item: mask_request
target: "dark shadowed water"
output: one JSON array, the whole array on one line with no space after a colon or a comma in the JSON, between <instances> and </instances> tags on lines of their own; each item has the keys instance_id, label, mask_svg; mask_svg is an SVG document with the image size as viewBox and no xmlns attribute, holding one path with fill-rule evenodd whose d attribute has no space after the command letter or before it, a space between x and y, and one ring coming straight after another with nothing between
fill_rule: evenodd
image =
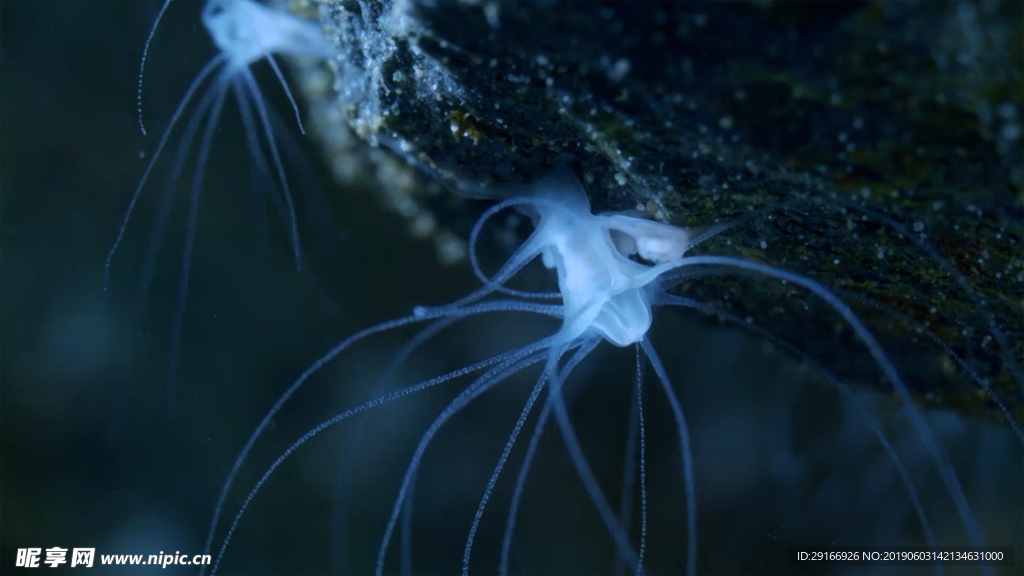
<instances>
[{"instance_id":1,"label":"dark shadowed water","mask_svg":"<svg viewBox=\"0 0 1024 576\"><path fill-rule=\"evenodd\" d=\"M465 264L443 269L428 244L412 240L400 221L382 209L369 191L337 189L323 171L313 142L299 136L287 102L265 69L259 75L268 96L300 143L310 169L292 171L308 265L297 273L285 227L252 165L234 103L228 103L206 173L183 332L173 419L168 417L168 359L186 225L189 165L181 181L150 290L141 290L150 233L157 221L169 160L155 172L113 262L110 290L103 292L103 264L137 180L187 85L212 53L194 1L174 3L150 50L143 102L149 137L137 129L135 92L141 47L159 6L146 1L0 1L0 262L2 266L0 573L14 572L18 547L95 547L98 554L200 553L221 484L243 443L281 392L331 345L360 328L410 313L414 305L451 302L477 285ZM932 568L799 566L787 564L788 545L922 545L925 537L897 472L857 413L827 381L740 329L720 326L693 312L664 310L651 333L686 412L693 443L699 516L699 572L722 574L803 573L935 573ZM310 442L279 469L251 504L224 557L223 574L369 573L409 457L425 428L466 383L462 380L370 412L352 453L356 422L343 422ZM457 574L473 512L537 373L529 372L486 395L446 425L428 451L417 484L411 547L414 573ZM614 549L553 429L543 437L524 497L511 561L516 573L585 574L615 571ZM934 410L928 418L953 462L988 544L1016 546L1016 566L996 569L1003 574L1024 574L1023 449L1009 429ZM369 398L393 355L414 330L374 337L329 365L291 400L258 444L235 484L216 542L250 488L279 453L315 424ZM566 384L581 444L612 503L618 508L633 383L633 351L603 345ZM664 395L648 370L645 396L648 506L647 566L652 573L679 573L685 568L686 528L678 438ZM558 324L514 314L473 319L447 331L412 357L388 391L542 337ZM918 490L937 540L944 545L969 544L954 508L901 410L887 398L864 392L857 397L882 424ZM471 567L474 572L495 573L511 493L534 423L529 420L483 518ZM192 573L191 567L73 567L25 569L24 573ZM401 569L396 535L385 571ZM490 270L502 255L488 254Z\"/></svg>"}]
</instances>

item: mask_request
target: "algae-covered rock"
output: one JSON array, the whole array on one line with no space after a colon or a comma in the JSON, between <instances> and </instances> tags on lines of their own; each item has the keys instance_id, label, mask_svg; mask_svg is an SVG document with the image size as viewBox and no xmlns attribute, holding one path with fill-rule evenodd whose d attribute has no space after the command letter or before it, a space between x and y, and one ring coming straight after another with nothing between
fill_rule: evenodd
<instances>
[{"instance_id":1,"label":"algae-covered rock","mask_svg":"<svg viewBox=\"0 0 1024 576\"><path fill-rule=\"evenodd\" d=\"M802 273L839 292L862 317L921 396L932 403L999 417L970 371L1016 411L1021 411L1020 365L1024 350L1021 108L1024 4L1017 2L847 2L639 3L386 0L304 0L291 7L320 19L339 51L327 64L304 64L303 87L334 173L342 182L370 177L417 234L435 237L444 260L459 260L469 228L483 207L448 191L535 180L560 155L569 153L596 210L641 209L666 222L697 227L741 218L735 227L699 248L702 252L740 256ZM774 281L733 274L711 276L680 286L680 291L739 315L790 340L849 380L885 386L879 371L838 315L806 292ZM933 247L944 261L921 247Z\"/></svg>"}]
</instances>

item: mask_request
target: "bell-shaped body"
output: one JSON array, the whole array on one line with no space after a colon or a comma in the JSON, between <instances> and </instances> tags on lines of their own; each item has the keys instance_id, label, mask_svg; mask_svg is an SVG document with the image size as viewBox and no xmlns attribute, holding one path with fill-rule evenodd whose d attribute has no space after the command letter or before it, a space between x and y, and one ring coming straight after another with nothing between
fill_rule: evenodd
<instances>
[{"instance_id":1,"label":"bell-shaped body","mask_svg":"<svg viewBox=\"0 0 1024 576\"><path fill-rule=\"evenodd\" d=\"M528 195L537 199L527 204L537 226L530 242L535 242L546 266L556 270L565 313L562 334L566 343L590 332L618 346L624 346L641 341L653 321L646 287L662 273L674 267L674 261L685 253L689 236L685 230L624 213L592 215L585 191L566 165L561 165L531 188ZM653 267L630 259L633 253L653 262Z\"/></svg>"},{"instance_id":2,"label":"bell-shaped body","mask_svg":"<svg viewBox=\"0 0 1024 576\"><path fill-rule=\"evenodd\" d=\"M228 56L231 65L245 67L270 54L286 54L290 56L322 58L331 55L333 50L319 25L312 21L299 18L283 10L267 6L253 0L208 0L202 11L201 19L219 50Z\"/></svg>"},{"instance_id":3,"label":"bell-shaped body","mask_svg":"<svg viewBox=\"0 0 1024 576\"><path fill-rule=\"evenodd\" d=\"M548 240L543 252L545 266L556 269L565 312L564 337L570 341L588 332L594 332L617 346L625 346L641 340L648 330L652 321L651 308L643 289L635 280L649 270L648 268L627 258L616 248L607 229L600 225L594 215L552 207L545 212L537 232Z\"/></svg>"}]
</instances>

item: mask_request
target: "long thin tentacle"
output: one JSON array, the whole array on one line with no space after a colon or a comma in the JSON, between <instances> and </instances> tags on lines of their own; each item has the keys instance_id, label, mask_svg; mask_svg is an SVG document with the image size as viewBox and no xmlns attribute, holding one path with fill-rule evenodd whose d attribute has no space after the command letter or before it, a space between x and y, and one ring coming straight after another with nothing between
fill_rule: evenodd
<instances>
[{"instance_id":1,"label":"long thin tentacle","mask_svg":"<svg viewBox=\"0 0 1024 576\"><path fill-rule=\"evenodd\" d=\"M260 90L250 71L246 68L238 71L241 75L249 89L254 103L258 112L258 116L264 130L274 164L278 174L289 215L292 247L297 270L301 270L301 257L302 253L298 230L297 218L293 200L285 173L283 164L273 134L268 117L268 113Z\"/></svg>"},{"instance_id":2,"label":"long thin tentacle","mask_svg":"<svg viewBox=\"0 0 1024 576\"><path fill-rule=\"evenodd\" d=\"M1009 408L989 382L983 378L969 365L965 359L955 352L949 344L921 323L911 317L860 294L835 289L836 295L855 299L903 322L938 345L949 357L961 367L967 375L978 387L984 391L1002 413L1022 444L1024 444L1024 431L1013 416ZM675 286L685 281L709 274L709 271L700 271L683 269L667 273L659 277L657 285L661 288Z\"/></svg>"},{"instance_id":3,"label":"long thin tentacle","mask_svg":"<svg viewBox=\"0 0 1024 576\"><path fill-rule=\"evenodd\" d=\"M504 533L502 541L502 548L499 575L504 576L508 574L508 561L521 498L530 469L546 424L553 408L553 400L549 395L535 424L523 463L518 473ZM568 374L585 358L577 353L567 363L563 371L564 376ZM591 343L585 343L589 348L591 344L595 345L600 341L596 340Z\"/></svg>"},{"instance_id":4,"label":"long thin tentacle","mask_svg":"<svg viewBox=\"0 0 1024 576\"><path fill-rule=\"evenodd\" d=\"M913 233L905 226L893 218L869 208L855 201L849 201L836 197L829 199L815 198L798 198L782 202L746 213L725 224L717 225L697 236L689 245L688 250L722 232L759 216L795 205L811 203L837 204L846 208L854 209L891 228L907 239L939 265L958 284L974 305L985 317L994 337L1002 350L1004 364L1020 384L1024 385L1024 369L1015 356L1015 352L1004 332L1000 329L995 315L985 301L970 284L965 276L937 249L923 239L922 235Z\"/></svg>"},{"instance_id":5,"label":"long thin tentacle","mask_svg":"<svg viewBox=\"0 0 1024 576\"><path fill-rule=\"evenodd\" d=\"M832 373L798 347L769 331L748 322L734 314L689 298L666 294L661 297L657 303L682 306L699 310L711 315L718 315L763 337L785 349L813 370L823 375L857 410L864 422L868 425L894 465L911 500L929 547L935 549L936 541L918 493L901 458L889 441L876 421L868 415L860 405L855 402L853 393L848 386ZM942 574L942 566L936 564L938 573Z\"/></svg>"},{"instance_id":6,"label":"long thin tentacle","mask_svg":"<svg viewBox=\"0 0 1024 576\"><path fill-rule=\"evenodd\" d=\"M466 296L442 308L456 308L467 305L480 300L490 294L495 292L506 282L521 270L528 263L539 254L540 244L535 231L509 258L504 265L485 285ZM427 311L432 308L422 307L418 310Z\"/></svg>"},{"instance_id":7,"label":"long thin tentacle","mask_svg":"<svg viewBox=\"0 0 1024 576\"><path fill-rule=\"evenodd\" d=\"M983 378L968 364L966 360L956 353L948 343L921 323L907 315L862 295L841 291L836 291L840 294L846 295L902 321L938 345L949 357L953 359L975 384L984 391L1002 413L1021 443L1024 444L1024 432L1007 405L992 387L987 380Z\"/></svg>"},{"instance_id":8,"label":"long thin tentacle","mask_svg":"<svg viewBox=\"0 0 1024 576\"><path fill-rule=\"evenodd\" d=\"M1015 352L1004 332L1000 329L995 315L985 301L974 289L960 271L936 249L922 239L920 234L915 234L894 219L858 204L835 199L834 201L857 210L897 231L930 257L951 276L977 308L985 316L993 335L1003 352L1003 360L1006 367L1012 372L1019 384L1024 385L1024 370L1019 363L1020 359L1015 356Z\"/></svg>"},{"instance_id":9,"label":"long thin tentacle","mask_svg":"<svg viewBox=\"0 0 1024 576\"><path fill-rule=\"evenodd\" d=\"M803 276L763 264L735 258L714 256L694 256L684 258L677 262L677 266L704 265L720 265L749 270L792 283L807 289L827 303L843 317L866 347L905 405L915 432L931 456L933 463L955 506L973 545L983 546L983 538L971 511L961 486L947 454L935 439L923 415L916 405L910 391L876 339L849 307L821 284ZM982 571L987 574L991 573L990 567L981 566Z\"/></svg>"},{"instance_id":10,"label":"long thin tentacle","mask_svg":"<svg viewBox=\"0 0 1024 576\"><path fill-rule=\"evenodd\" d=\"M267 54L266 58L282 86L295 114L296 121L301 133L305 135L306 131L303 125L297 103L290 89L287 81L285 77L272 54Z\"/></svg>"},{"instance_id":11,"label":"long thin tentacle","mask_svg":"<svg viewBox=\"0 0 1024 576\"><path fill-rule=\"evenodd\" d=\"M462 562L462 576L468 576L471 552L476 533L486 505L492 493L498 477L513 447L521 429L546 383L546 374L542 373L533 388L515 424L512 432L502 451L494 471L489 479L471 524L464 550Z\"/></svg>"},{"instance_id":12,"label":"long thin tentacle","mask_svg":"<svg viewBox=\"0 0 1024 576\"><path fill-rule=\"evenodd\" d=\"M348 484L338 480L334 498L335 513L334 518L334 543L336 564L340 564L340 559L344 557L345 539L336 534L344 532L344 519L349 501L345 494L345 488L353 483L354 469L345 465L354 455L361 441L367 420L359 420L340 451L339 462L343 468L337 473L348 475ZM434 321L397 351L370 396L382 395L389 384L391 384L398 369L414 351L439 332L459 320L459 317L447 317ZM403 543L405 540L406 525L403 521Z\"/></svg>"},{"instance_id":13,"label":"long thin tentacle","mask_svg":"<svg viewBox=\"0 0 1024 576\"><path fill-rule=\"evenodd\" d=\"M485 489L471 525L464 550L462 570L464 576L468 576L470 557L474 540L481 519L499 476L516 441L521 430L544 386L547 382L547 372L541 374L519 416ZM596 341L584 343L570 359L563 371L563 379L591 352L598 342Z\"/></svg>"},{"instance_id":14,"label":"long thin tentacle","mask_svg":"<svg viewBox=\"0 0 1024 576\"><path fill-rule=\"evenodd\" d=\"M274 175L263 152L255 122L255 115L248 94L247 87L239 78L232 82L232 87L239 104L239 109L242 119L243 127L251 154L256 163L256 169L260 172L262 179L271 181L268 187L272 192L270 196L281 214L287 214L287 208L284 201L283 194L279 197L280 192L273 181Z\"/></svg>"},{"instance_id":15,"label":"long thin tentacle","mask_svg":"<svg viewBox=\"0 0 1024 576\"><path fill-rule=\"evenodd\" d=\"M546 355L543 351L550 347L555 338L550 336L518 350L509 357L480 377L456 397L439 415L424 434L420 441L408 467L388 521L378 552L375 574L381 576L388 546L403 503L410 495L408 491L413 478L418 471L419 464L426 449L432 439L447 420L474 399L502 381L531 365L541 362Z\"/></svg>"},{"instance_id":16,"label":"long thin tentacle","mask_svg":"<svg viewBox=\"0 0 1024 576\"><path fill-rule=\"evenodd\" d=\"M494 292L505 292L524 297L559 298L561 294L518 291L510 289L504 289L503 284L511 278L540 253L542 246L537 229L510 257L503 266L492 278L487 278L480 269L478 263L474 265L474 269L484 286L451 305L456 306L465 305L476 301ZM475 234L479 235L479 230L483 223L495 214L510 207L528 205L538 205L557 206L561 204L548 199L536 197L518 197L500 202L488 208L481 216L474 227ZM657 267L652 272L652 279L658 276L661 271L669 268Z\"/></svg>"},{"instance_id":17,"label":"long thin tentacle","mask_svg":"<svg viewBox=\"0 0 1024 576\"><path fill-rule=\"evenodd\" d=\"M227 532L211 569L211 575L215 574L233 535L245 511L256 495L273 473L291 454L308 441L333 425L355 415L406 396L502 362L509 358L516 351L504 353L394 392L382 397L378 397L343 412L323 422L310 430L297 440L276 459L250 491L233 520Z\"/></svg>"},{"instance_id":18,"label":"long thin tentacle","mask_svg":"<svg viewBox=\"0 0 1024 576\"><path fill-rule=\"evenodd\" d=\"M500 301L451 310L439 310L388 321L363 330L347 338L338 344L304 371L282 394L250 435L234 463L221 489L216 503L204 546L204 554L209 554L216 528L228 493L237 474L256 441L288 400L306 381L350 346L366 337L414 323L449 316L463 318L477 313L503 311L525 311L542 313L543 307L508 301ZM556 317L560 312L556 306L546 312Z\"/></svg>"},{"instance_id":19,"label":"long thin tentacle","mask_svg":"<svg viewBox=\"0 0 1024 576\"><path fill-rule=\"evenodd\" d=\"M632 548L625 531L619 522L595 478L569 419L568 412L561 394L561 381L554 372L555 367L551 357L546 370L552 374L550 397L552 401L554 414L571 459L589 496L618 550L632 568L639 564L637 554Z\"/></svg>"},{"instance_id":20,"label":"long thin tentacle","mask_svg":"<svg viewBox=\"0 0 1024 576\"><path fill-rule=\"evenodd\" d=\"M453 323L457 319L447 318L442 318L429 326L411 340L397 352L385 375L385 379L379 384L384 385L386 381L391 379L398 367L420 346L437 333ZM400 571L403 576L408 576L413 573L412 562L412 547L413 509L414 499L410 496L406 500L402 513L400 540ZM414 476L410 485L409 494L415 493L415 483L416 477Z\"/></svg>"},{"instance_id":21,"label":"long thin tentacle","mask_svg":"<svg viewBox=\"0 0 1024 576\"><path fill-rule=\"evenodd\" d=\"M672 388L670 381L662 363L648 338L641 341L641 346L647 356L665 392L675 419L679 438L686 499L687 515L687 574L696 575L697 553L697 519L695 485L691 444L684 414L680 403Z\"/></svg>"},{"instance_id":22,"label":"long thin tentacle","mask_svg":"<svg viewBox=\"0 0 1024 576\"><path fill-rule=\"evenodd\" d=\"M151 171L168 141L171 133L184 112L188 104L203 81L215 68L226 61L226 55L219 54L206 64L189 87L185 95L172 116L171 120L145 170L132 196L114 242L108 253L104 266L104 278L103 287L105 292L109 286L109 276L112 259L122 239L127 226L145 184Z\"/></svg>"},{"instance_id":23,"label":"long thin tentacle","mask_svg":"<svg viewBox=\"0 0 1024 576\"><path fill-rule=\"evenodd\" d=\"M413 506L414 500L411 495L415 493L415 486L416 476L414 475L410 484L409 493L410 496L406 498L402 513L402 524L400 538L400 573L404 576L412 576L412 540Z\"/></svg>"},{"instance_id":24,"label":"long thin tentacle","mask_svg":"<svg viewBox=\"0 0 1024 576\"><path fill-rule=\"evenodd\" d=\"M170 4L170 0L165 0L159 10L145 42L138 75L137 96L137 112L139 124L141 132L144 136L147 134L143 120L142 105L142 93L145 65L148 55L148 50L157 30L159 23Z\"/></svg>"},{"instance_id":25,"label":"long thin tentacle","mask_svg":"<svg viewBox=\"0 0 1024 576\"><path fill-rule=\"evenodd\" d=\"M155 273L157 259L162 246L171 211L178 178L188 157L192 142L200 128L202 121L223 89L223 77L214 78L214 84L200 100L184 131L171 165L168 179L160 203L156 222L152 230L143 267L142 282L142 288L144 292L148 290ZM215 122L212 118L208 122Z\"/></svg>"},{"instance_id":26,"label":"long thin tentacle","mask_svg":"<svg viewBox=\"0 0 1024 576\"><path fill-rule=\"evenodd\" d=\"M192 257L198 228L198 219L202 180L218 118L224 102L226 91L219 89L200 145L190 196L188 217L177 299L172 328L169 356L169 364L167 390L167 414L169 419L176 418L177 400L177 374L185 309L187 298Z\"/></svg>"},{"instance_id":27,"label":"long thin tentacle","mask_svg":"<svg viewBox=\"0 0 1024 576\"><path fill-rule=\"evenodd\" d=\"M627 429L626 452L624 459L623 472L623 481L619 512L620 520L625 528L628 536L631 531L631 521L633 513L633 505L635 497L634 489L637 453L639 407L638 403L640 399L636 391L641 389L642 376L639 344L635 344L636 362L636 371L635 376L636 384L629 408L630 417ZM621 557L616 553L615 574L620 575L625 575L625 565ZM638 563L642 569L643 543L638 554Z\"/></svg>"},{"instance_id":28,"label":"long thin tentacle","mask_svg":"<svg viewBox=\"0 0 1024 576\"><path fill-rule=\"evenodd\" d=\"M632 445L638 438L639 444L639 469L641 514L639 547L638 554L637 574L642 573L647 539L647 498L646 475L646 439L643 400L643 370L641 360L641 347L638 342L635 346L635 358L636 364L634 400L636 409L633 413L630 420L629 447L628 452L632 455L627 457L628 472L623 493L622 512L623 522L627 523L632 514L631 509L633 490L634 449ZM622 563L621 557L617 556L617 563Z\"/></svg>"},{"instance_id":29,"label":"long thin tentacle","mask_svg":"<svg viewBox=\"0 0 1024 576\"><path fill-rule=\"evenodd\" d=\"M479 280L486 286L495 282L492 278L487 277L480 266L476 249L481 231L486 222L501 211L512 206L506 203L500 203L490 208L476 221L470 235L468 243L468 254L472 270ZM528 298L561 299L561 292L544 292L522 291L498 285L496 291L510 295Z\"/></svg>"},{"instance_id":30,"label":"long thin tentacle","mask_svg":"<svg viewBox=\"0 0 1024 576\"><path fill-rule=\"evenodd\" d=\"M647 502L646 463L646 439L642 384L642 373L638 369L637 380L637 406L639 437L639 460L640 482L641 512L641 525L638 558L638 567L635 574L640 574L642 570L642 565L646 548L647 538L648 511ZM637 351L638 356L637 360L639 364L639 345Z\"/></svg>"},{"instance_id":31,"label":"long thin tentacle","mask_svg":"<svg viewBox=\"0 0 1024 576\"><path fill-rule=\"evenodd\" d=\"M523 462L518 474L511 501L508 515L506 519L506 527L503 535L501 557L499 569L499 575L507 576L512 541L522 495L525 487L525 481L528 475L547 421L550 415L553 406L550 396L542 409L534 428Z\"/></svg>"}]
</instances>

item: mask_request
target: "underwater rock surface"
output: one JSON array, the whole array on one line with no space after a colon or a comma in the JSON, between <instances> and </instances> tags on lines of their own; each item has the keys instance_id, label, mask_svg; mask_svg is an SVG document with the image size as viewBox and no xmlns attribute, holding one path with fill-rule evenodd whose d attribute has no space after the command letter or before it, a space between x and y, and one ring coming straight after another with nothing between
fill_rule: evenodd
<instances>
[{"instance_id":1,"label":"underwater rock surface","mask_svg":"<svg viewBox=\"0 0 1024 576\"><path fill-rule=\"evenodd\" d=\"M995 405L963 368L970 367L1021 418L1020 358L1024 357L1022 159L1024 4L1017 2L843 2L651 3L333 0L290 2L293 9L320 20L339 51L327 64L300 64L301 84L333 172L340 182L375 181L384 198L407 219L413 234L434 238L442 261L459 261L470 227L483 206L448 191L538 179L558 155L570 154L596 211L638 209L677 225L696 227L743 219L695 251L740 256L804 274L837 291L872 329L923 401L1001 420ZM708 276L682 286L680 292L736 313L798 345L848 380L888 388L870 357L833 311L805 293L770 280L730 274ZM937 249L985 303L981 307L949 270L920 247L922 243ZM496 252L512 223L483 240Z\"/></svg>"}]
</instances>

